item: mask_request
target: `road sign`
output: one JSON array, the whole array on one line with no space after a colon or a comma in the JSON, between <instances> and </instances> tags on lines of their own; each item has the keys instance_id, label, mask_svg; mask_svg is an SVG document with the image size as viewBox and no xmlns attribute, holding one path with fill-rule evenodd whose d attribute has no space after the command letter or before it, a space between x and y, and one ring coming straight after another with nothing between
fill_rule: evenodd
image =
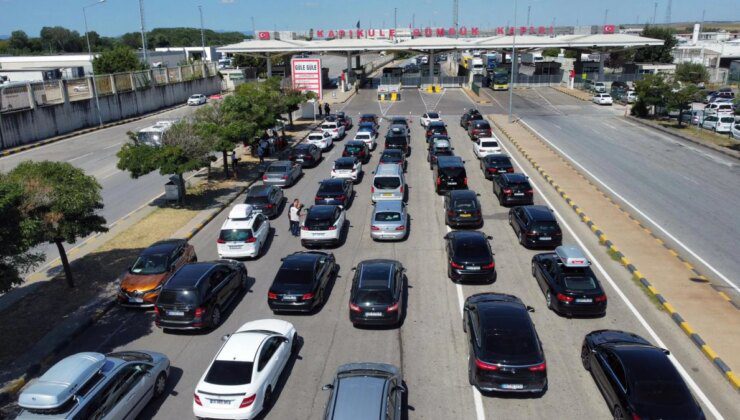
<instances>
[{"instance_id":1,"label":"road sign","mask_svg":"<svg viewBox=\"0 0 740 420\"><path fill-rule=\"evenodd\" d=\"M320 101L322 98L322 82L321 59L311 59L295 58L291 60L292 76L292 85L293 89L303 92L311 91L315 93Z\"/></svg>"}]
</instances>

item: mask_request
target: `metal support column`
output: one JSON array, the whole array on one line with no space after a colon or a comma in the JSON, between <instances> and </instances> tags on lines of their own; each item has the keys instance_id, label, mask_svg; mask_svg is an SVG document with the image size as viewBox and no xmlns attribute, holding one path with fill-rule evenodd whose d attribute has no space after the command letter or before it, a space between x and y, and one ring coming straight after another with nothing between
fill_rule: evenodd
<instances>
[{"instance_id":1,"label":"metal support column","mask_svg":"<svg viewBox=\"0 0 740 420\"><path fill-rule=\"evenodd\" d=\"M360 69L362 65L361 62L361 54L357 54L355 57L355 68Z\"/></svg>"},{"instance_id":2,"label":"metal support column","mask_svg":"<svg viewBox=\"0 0 740 420\"><path fill-rule=\"evenodd\" d=\"M351 51L347 51L346 71L345 82L344 91L348 91L349 90L350 78L352 74L352 65L351 61L352 55Z\"/></svg>"},{"instance_id":3,"label":"metal support column","mask_svg":"<svg viewBox=\"0 0 740 420\"><path fill-rule=\"evenodd\" d=\"M267 53L266 56L266 66L267 78L272 77L272 69L270 53Z\"/></svg>"},{"instance_id":4,"label":"metal support column","mask_svg":"<svg viewBox=\"0 0 740 420\"><path fill-rule=\"evenodd\" d=\"M429 67L431 84L435 84L434 67L434 50L430 50L429 57Z\"/></svg>"},{"instance_id":5,"label":"metal support column","mask_svg":"<svg viewBox=\"0 0 740 420\"><path fill-rule=\"evenodd\" d=\"M598 77L598 81L603 81L604 79L604 71L605 53L602 49L599 54L599 62Z\"/></svg>"}]
</instances>

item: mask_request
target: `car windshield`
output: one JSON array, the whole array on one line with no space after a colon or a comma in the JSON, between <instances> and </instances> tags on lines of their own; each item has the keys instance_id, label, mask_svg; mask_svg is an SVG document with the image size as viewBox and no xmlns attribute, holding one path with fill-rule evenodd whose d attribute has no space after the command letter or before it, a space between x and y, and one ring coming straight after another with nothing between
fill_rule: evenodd
<instances>
[{"instance_id":1,"label":"car windshield","mask_svg":"<svg viewBox=\"0 0 740 420\"><path fill-rule=\"evenodd\" d=\"M322 124L322 129L333 129L337 127L336 123L333 123L329 124Z\"/></svg>"},{"instance_id":2,"label":"car windshield","mask_svg":"<svg viewBox=\"0 0 740 420\"><path fill-rule=\"evenodd\" d=\"M139 256L130 269L130 273L139 275L160 274L166 271L168 267L167 268L168 254L149 254L145 255Z\"/></svg>"},{"instance_id":3,"label":"car windshield","mask_svg":"<svg viewBox=\"0 0 740 420\"><path fill-rule=\"evenodd\" d=\"M330 193L343 192L343 183L339 182L325 182L320 185L318 193Z\"/></svg>"},{"instance_id":4,"label":"car windshield","mask_svg":"<svg viewBox=\"0 0 740 420\"><path fill-rule=\"evenodd\" d=\"M283 173L288 171L288 167L287 166L277 165L272 165L268 167L267 172L270 173Z\"/></svg>"},{"instance_id":5,"label":"car windshield","mask_svg":"<svg viewBox=\"0 0 740 420\"><path fill-rule=\"evenodd\" d=\"M277 273L273 283L278 284L283 284L302 285L311 284L313 281L313 272L311 268L293 269L285 268L281 268Z\"/></svg>"},{"instance_id":6,"label":"car windshield","mask_svg":"<svg viewBox=\"0 0 740 420\"><path fill-rule=\"evenodd\" d=\"M219 240L227 242L243 242L247 240L252 238L252 231L249 229L224 229L220 231Z\"/></svg>"},{"instance_id":7,"label":"car windshield","mask_svg":"<svg viewBox=\"0 0 740 420\"><path fill-rule=\"evenodd\" d=\"M197 291L188 289L184 290L170 290L164 289L160 294L157 301L158 304L176 304L194 306L198 306L198 295Z\"/></svg>"},{"instance_id":8,"label":"car windshield","mask_svg":"<svg viewBox=\"0 0 740 420\"><path fill-rule=\"evenodd\" d=\"M216 360L213 363L205 377L204 381L211 384L229 386L243 385L251 383L251 379L253 367L253 362Z\"/></svg>"},{"instance_id":9,"label":"car windshield","mask_svg":"<svg viewBox=\"0 0 740 420\"><path fill-rule=\"evenodd\" d=\"M476 201L477 200L464 198L465 199L458 199L454 201L453 207L459 210L471 210L477 208Z\"/></svg>"},{"instance_id":10,"label":"car windshield","mask_svg":"<svg viewBox=\"0 0 740 420\"><path fill-rule=\"evenodd\" d=\"M395 189L400 187L400 179L397 177L375 177L374 182L374 187L380 189Z\"/></svg>"},{"instance_id":11,"label":"car windshield","mask_svg":"<svg viewBox=\"0 0 740 420\"><path fill-rule=\"evenodd\" d=\"M495 141L483 141L485 142L481 142L481 147L489 147L494 148L499 146L497 142Z\"/></svg>"},{"instance_id":12,"label":"car windshield","mask_svg":"<svg viewBox=\"0 0 740 420\"><path fill-rule=\"evenodd\" d=\"M437 119L439 118L439 114L437 113L428 113L428 118L433 119Z\"/></svg>"},{"instance_id":13,"label":"car windshield","mask_svg":"<svg viewBox=\"0 0 740 420\"><path fill-rule=\"evenodd\" d=\"M563 280L566 289L574 291L583 291L594 290L597 288L595 278L588 276L566 276Z\"/></svg>"},{"instance_id":14,"label":"car windshield","mask_svg":"<svg viewBox=\"0 0 740 420\"><path fill-rule=\"evenodd\" d=\"M397 212L377 212L375 215L375 221L380 222L397 222L401 220L401 214Z\"/></svg>"},{"instance_id":15,"label":"car windshield","mask_svg":"<svg viewBox=\"0 0 740 420\"><path fill-rule=\"evenodd\" d=\"M455 256L464 259L478 259L488 257L490 257L490 253L487 246L477 240L462 239L457 241L455 245Z\"/></svg>"},{"instance_id":16,"label":"car windshield","mask_svg":"<svg viewBox=\"0 0 740 420\"><path fill-rule=\"evenodd\" d=\"M636 400L647 404L672 405L684 405L688 396L684 386L677 380L637 380L634 385L634 396Z\"/></svg>"},{"instance_id":17,"label":"car windshield","mask_svg":"<svg viewBox=\"0 0 740 420\"><path fill-rule=\"evenodd\" d=\"M543 233L553 233L557 231L558 230L558 226L556 222L537 222L533 224L532 229Z\"/></svg>"},{"instance_id":18,"label":"car windshield","mask_svg":"<svg viewBox=\"0 0 740 420\"><path fill-rule=\"evenodd\" d=\"M393 161L400 160L402 157L402 152L398 151L399 152L391 151L384 151L381 157L381 161L388 161L386 160Z\"/></svg>"},{"instance_id":19,"label":"car windshield","mask_svg":"<svg viewBox=\"0 0 740 420\"><path fill-rule=\"evenodd\" d=\"M391 267L384 265L370 265L362 268L360 275L357 292L357 301L384 304L392 303L393 299L393 295L390 286Z\"/></svg>"},{"instance_id":20,"label":"car windshield","mask_svg":"<svg viewBox=\"0 0 740 420\"><path fill-rule=\"evenodd\" d=\"M720 122L725 123L732 123L734 122L734 118L730 117L724 117L720 119Z\"/></svg>"},{"instance_id":21,"label":"car windshield","mask_svg":"<svg viewBox=\"0 0 740 420\"><path fill-rule=\"evenodd\" d=\"M324 138L324 136L320 134L311 134L313 135L309 135L308 139L314 141L322 141Z\"/></svg>"},{"instance_id":22,"label":"car windshield","mask_svg":"<svg viewBox=\"0 0 740 420\"><path fill-rule=\"evenodd\" d=\"M345 146L345 151L352 152L350 153L355 153L360 151L362 150L362 146L358 145L353 145L349 144Z\"/></svg>"},{"instance_id":23,"label":"car windshield","mask_svg":"<svg viewBox=\"0 0 740 420\"><path fill-rule=\"evenodd\" d=\"M440 173L448 177L458 177L462 176L464 172L464 168L460 167L443 167L445 168L440 168Z\"/></svg>"},{"instance_id":24,"label":"car windshield","mask_svg":"<svg viewBox=\"0 0 740 420\"><path fill-rule=\"evenodd\" d=\"M356 139L360 139L364 140L366 139L370 139L370 135L369 133L365 133L359 132L361 133L357 133L355 137Z\"/></svg>"}]
</instances>

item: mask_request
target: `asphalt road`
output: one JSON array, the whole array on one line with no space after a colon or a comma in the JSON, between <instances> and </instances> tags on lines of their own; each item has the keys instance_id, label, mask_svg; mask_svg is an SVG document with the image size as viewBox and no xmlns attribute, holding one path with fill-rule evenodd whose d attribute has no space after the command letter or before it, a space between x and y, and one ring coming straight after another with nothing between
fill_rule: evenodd
<instances>
[{"instance_id":1,"label":"asphalt road","mask_svg":"<svg viewBox=\"0 0 740 420\"><path fill-rule=\"evenodd\" d=\"M279 315L294 324L303 340L300 351L283 376L275 405L266 418L283 419L321 419L328 394L320 386L330 382L338 365L353 361L389 362L401 367L409 389L407 411L409 419L559 418L580 419L609 418L609 411L591 376L581 367L579 356L583 336L594 329L611 328L629 330L654 341L659 337L696 384L697 395L707 396L712 408L702 403L709 418L714 407L726 418L740 418L736 394L711 365L665 315L657 311L618 264L608 258L589 231L554 193L537 180L536 201L542 203L541 189L572 230L565 229L564 242L574 243L576 234L604 268L609 282L599 273L610 301L606 317L598 319L565 319L547 310L543 296L529 272L533 252L520 247L506 219L508 211L494 201L490 183L481 175L468 138L458 124L459 114L472 103L462 92L451 90L443 95L404 91L403 102L378 104L373 91L364 91L346 104L345 111L352 115L362 112L411 116L413 140L407 179L409 190L409 212L412 220L409 239L399 243L376 243L369 238L369 217L372 209L369 199L370 175L355 187L356 196L348 211L349 226L344 244L333 250L341 269L325 306L313 316ZM265 256L245 263L253 280L250 291L240 299L217 330L201 334L165 334L152 325L152 313L116 307L66 349L64 355L84 351L108 351L124 349L149 349L163 352L171 358L173 368L167 398L150 404L141 418L179 419L192 417L192 390L221 343L220 336L234 331L246 321L274 317L266 304L266 294L283 256L302 249L298 239L289 235L287 218L284 213L271 222L275 232ZM467 383L467 343L461 327L461 304L465 296L486 291L512 293L537 309L532 315L547 356L549 389L541 398L502 398L480 394ZM444 224L442 197L435 195L417 115L433 108L441 112L448 125L457 154L465 158L470 187L481 194L485 224L482 230L492 236L499 278L493 285L455 285L446 276L446 261L442 238L447 231ZM399 259L408 270L408 310L401 328L386 329L354 329L349 321L347 305L350 290L351 268L361 260L373 258ZM329 176L331 162L340 155L344 143L338 142L317 168L308 169L298 185L286 190L286 197L310 204L319 181ZM201 261L217 258L215 240L228 212L223 212L191 240ZM379 154L376 150L365 171L375 168Z\"/></svg>"},{"instance_id":2,"label":"asphalt road","mask_svg":"<svg viewBox=\"0 0 740 420\"><path fill-rule=\"evenodd\" d=\"M736 160L711 150L682 141L622 118L623 113L612 107L602 107L575 99L548 88L514 90L513 106L516 114L643 213L643 220L709 277L723 280L715 284L733 284L735 289L740 287L740 261L737 257L736 247L740 236L740 196L737 192L740 185L740 165ZM495 109L500 112L508 107L508 92L485 91L494 98ZM661 233L656 224L667 231ZM682 244L692 251L695 255L683 248Z\"/></svg>"}]
</instances>

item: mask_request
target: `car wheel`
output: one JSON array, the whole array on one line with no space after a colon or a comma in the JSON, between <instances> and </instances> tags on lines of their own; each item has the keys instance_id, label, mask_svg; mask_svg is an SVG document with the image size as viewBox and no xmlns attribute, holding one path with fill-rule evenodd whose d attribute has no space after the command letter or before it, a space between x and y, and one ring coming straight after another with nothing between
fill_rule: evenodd
<instances>
[{"instance_id":1,"label":"car wheel","mask_svg":"<svg viewBox=\"0 0 740 420\"><path fill-rule=\"evenodd\" d=\"M292 354L296 354L298 350L298 340L299 338L297 333L296 331L293 335L292 339L291 352Z\"/></svg>"},{"instance_id":2,"label":"car wheel","mask_svg":"<svg viewBox=\"0 0 740 420\"><path fill-rule=\"evenodd\" d=\"M475 386L476 385L475 382L474 374L471 366L469 361L468 375L469 383L471 386Z\"/></svg>"},{"instance_id":3,"label":"car wheel","mask_svg":"<svg viewBox=\"0 0 740 420\"><path fill-rule=\"evenodd\" d=\"M581 357L582 364L585 370L590 371L590 366L589 353L590 353L586 346L582 346Z\"/></svg>"},{"instance_id":4,"label":"car wheel","mask_svg":"<svg viewBox=\"0 0 740 420\"><path fill-rule=\"evenodd\" d=\"M221 321L221 314L220 309L217 305L212 311L210 319L210 324L212 328L217 328Z\"/></svg>"},{"instance_id":5,"label":"car wheel","mask_svg":"<svg viewBox=\"0 0 740 420\"><path fill-rule=\"evenodd\" d=\"M268 410L271 408L272 402L272 391L271 387L268 386L268 387L265 392L265 394L263 398L263 404L262 408L263 412Z\"/></svg>"},{"instance_id":6,"label":"car wheel","mask_svg":"<svg viewBox=\"0 0 740 420\"><path fill-rule=\"evenodd\" d=\"M625 418L625 416L622 408L620 407L622 406L617 405L616 407L615 405L613 412L613 416L614 420L624 420Z\"/></svg>"},{"instance_id":7,"label":"car wheel","mask_svg":"<svg viewBox=\"0 0 740 420\"><path fill-rule=\"evenodd\" d=\"M521 231L520 231L518 235L518 238L521 245L526 248L526 246L524 236Z\"/></svg>"},{"instance_id":8,"label":"car wheel","mask_svg":"<svg viewBox=\"0 0 740 420\"><path fill-rule=\"evenodd\" d=\"M553 308L552 300L553 298L551 291L548 289L546 292L546 304L548 309L552 310Z\"/></svg>"},{"instance_id":9,"label":"car wheel","mask_svg":"<svg viewBox=\"0 0 740 420\"><path fill-rule=\"evenodd\" d=\"M155 399L161 397L165 393L166 387L167 377L166 373L162 372L157 376L155 382L153 392L153 398Z\"/></svg>"},{"instance_id":10,"label":"car wheel","mask_svg":"<svg viewBox=\"0 0 740 420\"><path fill-rule=\"evenodd\" d=\"M534 261L531 265L532 276L535 277L536 277L536 268L534 263Z\"/></svg>"}]
</instances>

